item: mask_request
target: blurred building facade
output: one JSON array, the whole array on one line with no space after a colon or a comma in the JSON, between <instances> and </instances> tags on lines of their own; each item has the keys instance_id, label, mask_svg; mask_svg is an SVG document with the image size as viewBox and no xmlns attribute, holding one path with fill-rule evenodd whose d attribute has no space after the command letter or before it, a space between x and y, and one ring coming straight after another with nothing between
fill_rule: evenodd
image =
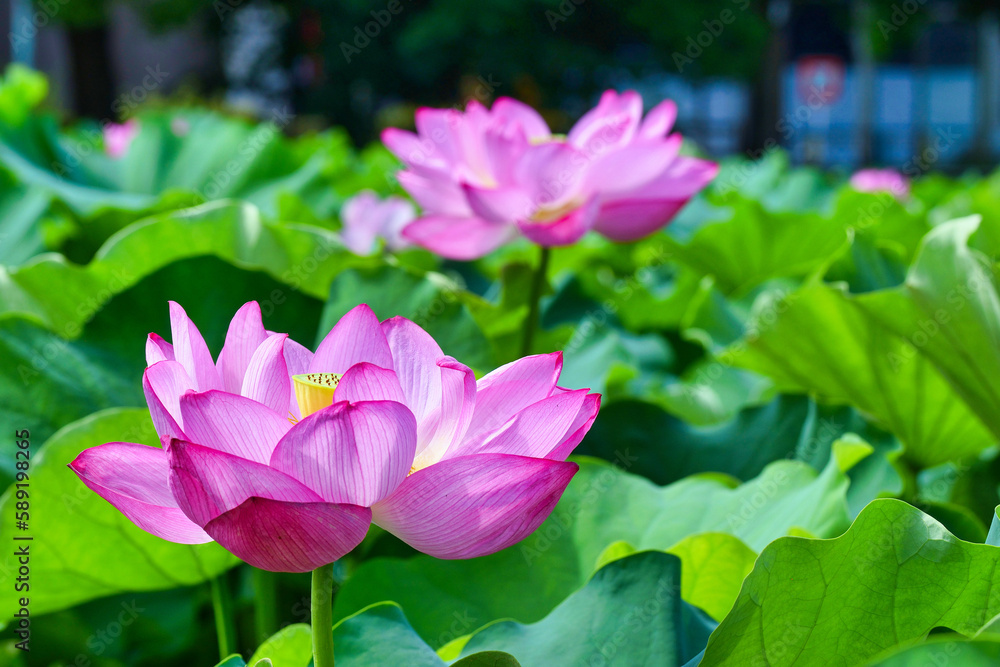
<instances>
[{"instance_id":1,"label":"blurred building facade","mask_svg":"<svg viewBox=\"0 0 1000 667\"><path fill-rule=\"evenodd\" d=\"M833 19L837 3L785 4L777 19L781 53L776 118L767 119L761 134L789 151L795 162L851 168L870 163L892 166L916 175L932 168L954 170L973 165L989 168L1000 159L1000 25L996 13L985 13L976 20L958 18L949 0L908 0L895 5L888 18L868 24L868 33L859 37ZM617 84L640 89L648 105L669 97L679 102L678 128L712 155L722 156L743 150L752 124L763 119L753 117L752 85L736 79L693 80L681 75L666 73L638 79L622 75ZM876 64L863 40L890 38L917 10L930 12L931 18L913 48ZM852 3L844 3L838 9L850 11Z\"/></svg>"}]
</instances>

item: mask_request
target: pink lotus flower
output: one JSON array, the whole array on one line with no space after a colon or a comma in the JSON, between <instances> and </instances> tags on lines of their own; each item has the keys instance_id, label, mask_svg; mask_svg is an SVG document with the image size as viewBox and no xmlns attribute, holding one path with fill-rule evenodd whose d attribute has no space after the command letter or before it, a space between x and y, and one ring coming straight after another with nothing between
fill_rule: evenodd
<instances>
[{"instance_id":1,"label":"pink lotus flower","mask_svg":"<svg viewBox=\"0 0 1000 667\"><path fill-rule=\"evenodd\" d=\"M906 176L893 169L862 169L853 174L850 179L850 186L861 192L888 192L900 199L906 198L910 191L910 184Z\"/></svg>"},{"instance_id":2,"label":"pink lotus flower","mask_svg":"<svg viewBox=\"0 0 1000 667\"><path fill-rule=\"evenodd\" d=\"M85 483L144 530L176 543L200 543L214 540L250 564L270 571L310 571L342 557L362 541L372 521L421 551L440 558L469 558L496 552L526 537L547 517L579 466L565 461L589 429L599 409L599 395L558 387L562 353L525 357L476 380L471 369L444 354L432 338L412 321L397 317L381 322L365 304L344 315L313 354L283 335L265 331L256 302L244 305L232 320L222 352L214 363L198 330L178 305L171 303L172 346L153 333L148 339L144 390L163 448L117 441L85 450L69 465Z\"/></svg>"},{"instance_id":3,"label":"pink lotus flower","mask_svg":"<svg viewBox=\"0 0 1000 667\"><path fill-rule=\"evenodd\" d=\"M133 118L122 124L112 123L108 123L103 126L103 136L105 148L105 153L112 158L120 158L126 153L134 138L138 135L139 129L139 124L137 120Z\"/></svg>"},{"instance_id":4,"label":"pink lotus flower","mask_svg":"<svg viewBox=\"0 0 1000 667\"><path fill-rule=\"evenodd\" d=\"M405 228L402 235L437 253L453 259L473 259L484 255L522 234L542 246L570 245L592 229L615 241L634 241L668 224L683 205L717 175L717 164L680 155L681 136L668 134L677 114L674 102L664 101L642 118L642 98L635 92L605 91L597 107L585 114L565 137L554 136L540 115L528 106L509 98L500 98L489 110L473 100L464 111L421 108L416 113L417 134L393 128L383 131L383 142L408 168L398 174L399 182L425 210L424 215Z\"/></svg>"},{"instance_id":5,"label":"pink lotus flower","mask_svg":"<svg viewBox=\"0 0 1000 667\"><path fill-rule=\"evenodd\" d=\"M370 190L364 190L345 202L340 213L343 225L341 236L345 246L354 253L360 255L370 254L374 250L376 238L383 238L389 251L395 251L407 247L411 244L402 236L402 229L416 217L413 205L402 197L390 196L383 200Z\"/></svg>"}]
</instances>

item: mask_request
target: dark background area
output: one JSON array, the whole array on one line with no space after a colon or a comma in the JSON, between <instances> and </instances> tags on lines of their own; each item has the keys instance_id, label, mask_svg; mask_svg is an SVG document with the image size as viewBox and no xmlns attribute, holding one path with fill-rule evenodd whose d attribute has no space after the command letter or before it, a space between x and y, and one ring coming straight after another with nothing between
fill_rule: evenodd
<instances>
[{"instance_id":1,"label":"dark background area","mask_svg":"<svg viewBox=\"0 0 1000 667\"><path fill-rule=\"evenodd\" d=\"M48 73L59 96L55 103L68 114L120 120L136 105L126 104L152 68L169 73L143 100L182 102L197 99L264 118L278 108L295 110L291 133L333 125L344 126L358 145L374 140L383 126L410 126L416 105L462 106L474 98L487 104L500 95L513 96L540 108L553 127L563 131L607 88L638 88L649 106L668 96L680 103L678 127L713 155L766 150L778 142L799 162L853 166L865 163L896 164L924 149L945 126L960 135L938 167L948 169L993 163L1000 148L1000 26L997 2L942 0L871 0L807 2L788 0L708 0L701 2L562 0L393 0L359 1L183 0L3 0L0 25L7 34L0 61L22 61ZM826 92L819 107L813 106L808 91L818 80Z\"/></svg>"}]
</instances>

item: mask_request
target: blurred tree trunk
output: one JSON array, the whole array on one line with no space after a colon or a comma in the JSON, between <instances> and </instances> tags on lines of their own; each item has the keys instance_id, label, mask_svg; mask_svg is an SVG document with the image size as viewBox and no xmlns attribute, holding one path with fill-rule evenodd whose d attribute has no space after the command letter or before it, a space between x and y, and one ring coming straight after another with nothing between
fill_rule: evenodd
<instances>
[{"instance_id":1,"label":"blurred tree trunk","mask_svg":"<svg viewBox=\"0 0 1000 667\"><path fill-rule=\"evenodd\" d=\"M756 80L751 100L750 121L747 125L745 149L755 155L771 146L770 140L778 140L778 126L781 110L781 82L782 70L786 56L784 29L790 9L789 0L765 0L759 5L769 27L769 34L762 60L761 70Z\"/></svg>"},{"instance_id":2,"label":"blurred tree trunk","mask_svg":"<svg viewBox=\"0 0 1000 667\"><path fill-rule=\"evenodd\" d=\"M857 121L857 134L855 139L858 147L858 154L861 165L867 165L872 161L874 135L873 128L875 116L875 62L870 30L875 20L868 0L855 0L852 4L851 38L859 99L859 115Z\"/></svg>"},{"instance_id":3,"label":"blurred tree trunk","mask_svg":"<svg viewBox=\"0 0 1000 667\"><path fill-rule=\"evenodd\" d=\"M111 107L113 101L114 89L109 50L108 30L106 25L86 27L66 26L68 40L74 89L74 110L78 115L104 119L115 120Z\"/></svg>"},{"instance_id":4,"label":"blurred tree trunk","mask_svg":"<svg viewBox=\"0 0 1000 667\"><path fill-rule=\"evenodd\" d=\"M977 29L977 68L978 76L977 87L978 91L977 100L974 152L976 161L988 169L993 159L995 133L997 132L998 104L998 95L1000 75L1000 23L996 7L991 7L979 17Z\"/></svg>"}]
</instances>

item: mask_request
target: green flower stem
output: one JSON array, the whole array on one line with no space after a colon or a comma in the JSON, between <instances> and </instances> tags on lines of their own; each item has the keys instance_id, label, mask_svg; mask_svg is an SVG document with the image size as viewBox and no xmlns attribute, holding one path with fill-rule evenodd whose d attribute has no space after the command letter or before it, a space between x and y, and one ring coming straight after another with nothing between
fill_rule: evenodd
<instances>
[{"instance_id":1,"label":"green flower stem","mask_svg":"<svg viewBox=\"0 0 1000 667\"><path fill-rule=\"evenodd\" d=\"M232 597L227 578L227 573L223 573L211 580L211 591L220 659L224 659L236 652L236 627L232 604Z\"/></svg>"},{"instance_id":2,"label":"green flower stem","mask_svg":"<svg viewBox=\"0 0 1000 667\"><path fill-rule=\"evenodd\" d=\"M278 631L277 606L277 583L276 574L269 571L253 568L252 575L254 592L255 626L258 644L262 643Z\"/></svg>"},{"instance_id":3,"label":"green flower stem","mask_svg":"<svg viewBox=\"0 0 1000 667\"><path fill-rule=\"evenodd\" d=\"M524 328L524 333L520 357L530 355L535 332L539 325L540 301L545 286L551 252L551 248L543 246L541 249L540 260L533 277L529 299L529 311Z\"/></svg>"},{"instance_id":4,"label":"green flower stem","mask_svg":"<svg viewBox=\"0 0 1000 667\"><path fill-rule=\"evenodd\" d=\"M334 650L332 632L332 598L334 567L332 563L316 569L312 574L311 597L311 618L314 667L334 667Z\"/></svg>"}]
</instances>

